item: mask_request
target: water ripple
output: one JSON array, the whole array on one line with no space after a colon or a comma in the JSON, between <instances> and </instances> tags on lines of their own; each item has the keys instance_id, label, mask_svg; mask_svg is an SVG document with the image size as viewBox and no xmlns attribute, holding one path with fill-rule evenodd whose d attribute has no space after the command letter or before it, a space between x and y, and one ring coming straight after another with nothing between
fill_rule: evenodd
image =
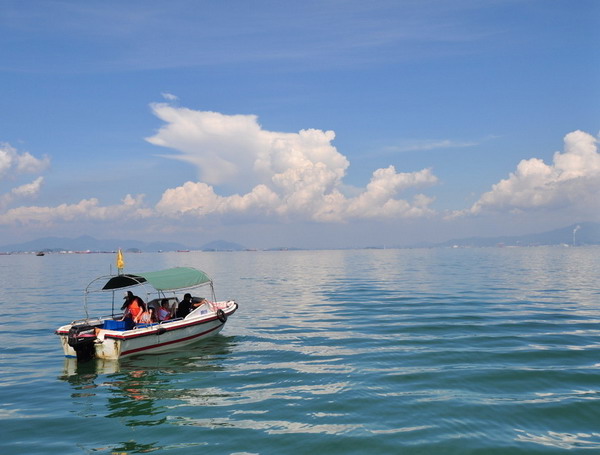
<instances>
[{"instance_id":1,"label":"water ripple","mask_svg":"<svg viewBox=\"0 0 600 455\"><path fill-rule=\"evenodd\" d=\"M328 252L268 252L137 255L130 260L145 268L150 257L157 266L192 265L206 270L227 287L217 293L240 300L240 309L219 336L191 348L160 355L135 357L117 362L97 361L82 365L61 358L53 329L80 310L81 295L74 283L105 272L105 256L92 254L74 258L60 256L0 258L19 271L13 281L0 275L0 285L5 290L0 327L0 417L7 435L0 445L2 453L198 453L297 453L318 452L334 454L394 453L411 454L434 453L530 454L600 450L597 419L600 414L600 311L597 272L600 261L597 249L537 249L332 251ZM44 308L44 313L24 312L10 301Z\"/></svg>"}]
</instances>

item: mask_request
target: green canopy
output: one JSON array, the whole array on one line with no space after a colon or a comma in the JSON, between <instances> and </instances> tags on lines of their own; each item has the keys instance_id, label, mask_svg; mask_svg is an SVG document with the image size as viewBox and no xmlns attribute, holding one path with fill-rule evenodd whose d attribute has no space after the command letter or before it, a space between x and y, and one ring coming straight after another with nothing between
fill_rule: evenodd
<instances>
[{"instance_id":1,"label":"green canopy","mask_svg":"<svg viewBox=\"0 0 600 455\"><path fill-rule=\"evenodd\" d=\"M146 282L158 291L167 291L190 288L211 282L211 279L202 271L189 267L178 267L159 271L136 274L126 274L113 277L104 285L103 290L113 290L142 284Z\"/></svg>"}]
</instances>

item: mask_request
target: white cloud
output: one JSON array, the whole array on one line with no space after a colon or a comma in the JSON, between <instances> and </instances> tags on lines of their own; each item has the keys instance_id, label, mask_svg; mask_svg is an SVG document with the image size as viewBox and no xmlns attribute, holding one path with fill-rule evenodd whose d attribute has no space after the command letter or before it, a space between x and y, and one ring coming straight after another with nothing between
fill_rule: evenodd
<instances>
[{"instance_id":1,"label":"white cloud","mask_svg":"<svg viewBox=\"0 0 600 455\"><path fill-rule=\"evenodd\" d=\"M493 186L490 192L484 193L472 207L456 214L478 214L485 211L514 211L542 209L557 209L567 207L577 210L582 214L597 212L600 208L600 155L597 150L597 140L589 134L581 131L573 131L564 137L565 148L564 153L556 152L553 157L553 163L549 165L537 158L522 160L518 165L516 171Z\"/></svg>"},{"instance_id":2,"label":"white cloud","mask_svg":"<svg viewBox=\"0 0 600 455\"><path fill-rule=\"evenodd\" d=\"M249 193L243 196L236 195L223 197L216 194L212 186L199 182L186 182L183 186L166 190L156 207L156 214L170 216L181 214L200 216L212 214L222 214L236 212L241 213L251 210L260 210L268 212L269 208L278 205L279 201L277 195L263 185L258 185Z\"/></svg>"},{"instance_id":3,"label":"white cloud","mask_svg":"<svg viewBox=\"0 0 600 455\"><path fill-rule=\"evenodd\" d=\"M298 133L282 133L263 130L254 115L227 115L219 113L197 111L185 108L179 108L166 104L153 104L153 111L159 118L167 123L153 136L147 139L150 143L176 150L179 154L165 156L185 161L194 165L198 168L200 180L208 184L217 185L226 185L232 188L245 189L259 183L270 184L273 176L278 174L279 185L286 185L286 172L290 178L298 177L298 173L306 175L319 168L326 167L328 175L322 177L328 179L327 184L333 184L333 180L342 178L349 164L345 157L339 153L331 143L335 136L334 132L311 129L303 130Z\"/></svg>"},{"instance_id":4,"label":"white cloud","mask_svg":"<svg viewBox=\"0 0 600 455\"><path fill-rule=\"evenodd\" d=\"M143 207L143 196L134 197L128 194L119 205L109 206L101 206L98 199L94 198L82 200L76 204L61 204L55 207L27 206L12 209L0 214L0 224L11 224L30 225L34 224L48 226L58 222L84 220L108 221L117 219L124 220L139 220L149 216L153 213Z\"/></svg>"},{"instance_id":5,"label":"white cloud","mask_svg":"<svg viewBox=\"0 0 600 455\"><path fill-rule=\"evenodd\" d=\"M43 172L49 165L49 158L45 157L39 159L26 152L19 153L14 147L7 143L0 143L0 183L7 182L14 184L16 179L23 174L33 174ZM20 185L15 187L0 195L0 209L5 207L17 200L24 198L31 198L37 196L44 180L43 177L38 177L33 182Z\"/></svg>"},{"instance_id":6,"label":"white cloud","mask_svg":"<svg viewBox=\"0 0 600 455\"><path fill-rule=\"evenodd\" d=\"M440 149L473 147L479 145L481 142L469 141L464 141L460 142L447 139L441 140L422 140L407 142L399 145L389 146L385 148L386 151L395 152L395 153L419 151L426 151Z\"/></svg>"},{"instance_id":7,"label":"white cloud","mask_svg":"<svg viewBox=\"0 0 600 455\"><path fill-rule=\"evenodd\" d=\"M39 192L44 179L42 177L38 177L37 179L30 183L19 186L14 188L8 193L0 195L0 208L8 206L13 200L21 198L31 198L36 196Z\"/></svg>"},{"instance_id":8,"label":"white cloud","mask_svg":"<svg viewBox=\"0 0 600 455\"><path fill-rule=\"evenodd\" d=\"M179 155L167 155L167 157L179 159L192 164L200 170L200 180L209 184L218 184L246 177L241 171L250 171L264 139L261 135L255 116L246 116L242 115L228 116L214 112L200 112L185 108L178 108L161 103L152 105L154 114L167 123L154 136L146 139L152 144L178 150Z\"/></svg>"},{"instance_id":9,"label":"white cloud","mask_svg":"<svg viewBox=\"0 0 600 455\"><path fill-rule=\"evenodd\" d=\"M432 197L417 193L416 189L436 184L438 179L429 168L414 172L398 172L394 166L375 170L368 184L349 194L343 181L350 163L332 143L336 135L331 131L308 129L293 134L264 130L253 115L228 115L157 104L152 107L165 124L148 142L177 150L176 158L194 164L204 179L167 189L155 205L145 203L143 195L125 197L118 205L102 206L97 198L84 199L75 204L62 204L52 207L33 206L13 208L0 213L0 225L22 225L45 226L74 221L122 222L141 221L164 227L183 216L193 221L205 217L233 216L251 221L267 217L273 219L333 223L364 219L403 219L435 216ZM597 148L597 139L581 130L566 134L564 152L555 152L551 165L538 158L522 160L513 173L496 184L468 209L453 214L453 216L526 211L568 209L583 214L600 212L600 155ZM0 176L39 171L49 164L48 158L38 159L27 153L19 153L7 143L0 146ZM0 209L19 198L36 197L45 179L39 177L32 182L18 186L0 197ZM221 195L219 184L235 178L239 190L236 194Z\"/></svg>"},{"instance_id":10,"label":"white cloud","mask_svg":"<svg viewBox=\"0 0 600 455\"><path fill-rule=\"evenodd\" d=\"M356 218L413 217L430 215L434 212L428 207L433 200L423 195L416 196L412 202L396 198L403 190L436 183L437 179L429 169L411 173L397 173L393 166L375 171L370 184L355 197L349 198L343 194L343 180L350 163L332 144L335 132L309 129L294 133L273 132L262 129L254 115L229 115L174 107L166 104L154 104L153 109L156 115L167 123L154 136L147 139L150 143L177 150L179 155L170 156L193 164L198 167L201 182L188 182L177 188L166 190L156 207L158 213L202 216L210 214L253 213L258 216L276 214L286 218L305 219L322 222L341 222ZM217 195L212 185L227 184L232 181L239 183L227 186L250 192L225 197Z\"/></svg>"},{"instance_id":11,"label":"white cloud","mask_svg":"<svg viewBox=\"0 0 600 455\"><path fill-rule=\"evenodd\" d=\"M393 166L375 170L368 185L355 191L351 197L346 195L343 180L350 163L333 145L334 132L307 128L294 134L264 130L253 115L231 115L180 108L167 104L156 104L151 107L157 116L166 123L155 135L147 139L150 143L176 150L178 154L167 156L188 162L197 167L201 180L165 190L154 207L145 203L143 196L126 196L120 205L102 206L97 198L84 199L75 204L63 204L53 207L32 206L13 208L0 214L0 224L45 225L75 221L123 221L144 219L147 223L165 219L169 222L180 217L234 216L252 220L268 217L294 221L341 222L357 219L422 217L435 214L430 206L434 199L419 193L407 199L399 197L403 192L436 183L437 179L430 169L407 173L397 172ZM4 172L41 169L48 163L4 146ZM5 196L4 206L15 198L36 195L44 179L39 178L33 182L16 188ZM234 194L220 195L219 185L237 189Z\"/></svg>"},{"instance_id":12,"label":"white cloud","mask_svg":"<svg viewBox=\"0 0 600 455\"><path fill-rule=\"evenodd\" d=\"M177 96L167 92L164 92L160 94L165 100L170 101L177 101L179 98Z\"/></svg>"},{"instance_id":13,"label":"white cloud","mask_svg":"<svg viewBox=\"0 0 600 455\"><path fill-rule=\"evenodd\" d=\"M50 161L48 157L44 157L41 159L36 158L27 152L20 153L8 143L0 143L0 179L10 174L39 173L46 169L49 165Z\"/></svg>"},{"instance_id":14,"label":"white cloud","mask_svg":"<svg viewBox=\"0 0 600 455\"><path fill-rule=\"evenodd\" d=\"M394 166L390 166L386 169L380 169L374 172L372 180L367 186L366 191L350 201L348 213L357 217L419 217L433 214L432 210L427 207L434 200L420 193L415 197L412 205L406 201L393 198L398 193L409 188L435 184L437 179L428 168L418 172L408 173L396 173Z\"/></svg>"},{"instance_id":15,"label":"white cloud","mask_svg":"<svg viewBox=\"0 0 600 455\"><path fill-rule=\"evenodd\" d=\"M0 209L4 208L11 204L15 199L27 197L32 197L37 196L44 178L40 177L33 182L26 184L13 188L10 192L0 195Z\"/></svg>"},{"instance_id":16,"label":"white cloud","mask_svg":"<svg viewBox=\"0 0 600 455\"><path fill-rule=\"evenodd\" d=\"M11 192L13 195L21 197L30 197L34 196L38 194L44 179L43 177L39 177L31 183L22 185L13 189Z\"/></svg>"}]
</instances>

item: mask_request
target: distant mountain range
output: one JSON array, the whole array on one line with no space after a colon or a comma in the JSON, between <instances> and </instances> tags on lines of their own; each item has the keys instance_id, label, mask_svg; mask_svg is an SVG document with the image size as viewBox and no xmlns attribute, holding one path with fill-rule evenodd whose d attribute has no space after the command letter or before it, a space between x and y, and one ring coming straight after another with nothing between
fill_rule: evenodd
<instances>
[{"instance_id":1,"label":"distant mountain range","mask_svg":"<svg viewBox=\"0 0 600 455\"><path fill-rule=\"evenodd\" d=\"M518 236L482 237L474 237L450 240L445 242L428 246L439 247L480 247L503 246L532 246L555 245L568 245L572 246L591 245L596 245L600 244L600 223L584 222L558 229L535 234L530 234Z\"/></svg>"},{"instance_id":2,"label":"distant mountain range","mask_svg":"<svg viewBox=\"0 0 600 455\"><path fill-rule=\"evenodd\" d=\"M236 243L220 240L207 243L199 247L192 247L174 242L144 242L136 240L97 239L87 235L75 238L47 237L17 244L0 246L0 252L6 253L23 252L55 252L70 251L113 252L120 248L124 251L142 251L146 252L199 250L204 251L242 251L248 248ZM472 247L517 246L568 245L578 246L583 245L600 245L600 223L584 222L558 229L541 233L516 236L484 237L474 237L450 240L442 243L414 245L416 247ZM275 248L280 251L295 248Z\"/></svg>"},{"instance_id":3,"label":"distant mountain range","mask_svg":"<svg viewBox=\"0 0 600 455\"><path fill-rule=\"evenodd\" d=\"M221 240L217 241L210 242L202 246L200 249L204 251L242 251L246 249L245 247L239 244L233 242L229 242Z\"/></svg>"},{"instance_id":4,"label":"distant mountain range","mask_svg":"<svg viewBox=\"0 0 600 455\"><path fill-rule=\"evenodd\" d=\"M174 242L146 242L135 240L130 240L108 239L102 240L89 236L83 236L75 238L47 237L38 239L22 243L0 246L0 252L12 253L13 252L51 252L72 251L113 252L120 248L124 251L143 251L147 252L201 250L206 251L236 251L245 249L243 246L235 243L223 241L214 241L200 247L192 247Z\"/></svg>"}]
</instances>

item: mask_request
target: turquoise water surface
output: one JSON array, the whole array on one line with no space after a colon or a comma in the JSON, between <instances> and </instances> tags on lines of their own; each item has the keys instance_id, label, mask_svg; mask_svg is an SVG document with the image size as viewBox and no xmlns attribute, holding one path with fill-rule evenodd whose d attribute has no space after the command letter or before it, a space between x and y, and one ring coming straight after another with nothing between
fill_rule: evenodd
<instances>
[{"instance_id":1,"label":"turquoise water surface","mask_svg":"<svg viewBox=\"0 0 600 455\"><path fill-rule=\"evenodd\" d=\"M112 362L96 361L81 365L63 357L55 328L82 316L83 287L93 278L114 269L114 256L105 254L0 255L0 384L1 454L320 454L507 454L600 453L600 247L443 249L131 254L125 257L127 272L141 272L182 265L201 268L214 278L218 299L235 298L241 306L220 335L187 348L160 355L146 355Z\"/></svg>"}]
</instances>

